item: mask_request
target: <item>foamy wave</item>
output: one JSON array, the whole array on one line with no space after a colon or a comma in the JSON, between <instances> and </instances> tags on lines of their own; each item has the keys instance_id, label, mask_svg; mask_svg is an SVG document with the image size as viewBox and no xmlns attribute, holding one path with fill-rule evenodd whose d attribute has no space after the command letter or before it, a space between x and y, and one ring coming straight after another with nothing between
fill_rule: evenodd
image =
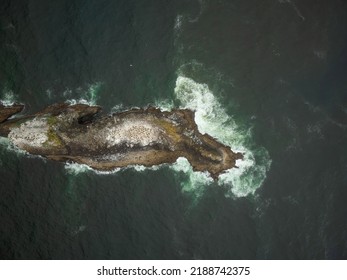
<instances>
[{"instance_id":1,"label":"foamy wave","mask_svg":"<svg viewBox=\"0 0 347 280\"><path fill-rule=\"evenodd\" d=\"M230 186L231 193L238 197L246 196L255 192L261 185L266 177L266 173L269 169L271 164L271 160L267 151L261 147L251 149L246 143L252 143L251 135L251 131L242 131L231 117L227 115L225 110L206 84L200 84L189 78L183 76L179 76L176 82L175 93L176 97L180 102L182 108L190 109L195 111L195 121L201 134L207 133L217 139L224 144L229 146L234 151L240 152L244 154L244 159L237 161L237 168L233 168L220 175L218 183L221 185ZM197 174L190 169L186 169L189 175L189 188L195 189L196 185L209 184L211 181L210 177L206 175ZM183 186L188 189L187 185Z\"/></svg>"},{"instance_id":2,"label":"foamy wave","mask_svg":"<svg viewBox=\"0 0 347 280\"><path fill-rule=\"evenodd\" d=\"M271 165L271 160L266 149L262 147L256 147L252 140L251 129L245 131L239 128L239 127L232 117L228 115L221 104L206 84L200 84L187 77L179 76L176 82L176 86L174 91L176 99L180 102L180 107L190 109L195 111L195 121L201 134L207 133L217 139L224 144L230 146L233 151L244 153L244 158L237 161L237 168L233 168L220 175L218 182L221 185L229 187L231 193L235 196L240 197L252 194L261 186ZM188 174L188 181L182 182L184 191L196 191L203 190L205 186L212 183L213 179L209 176L207 172L194 172L186 158L180 158L170 168L177 172L184 172ZM67 172L74 175L86 172L90 170L98 174L112 174L125 169L132 168L139 172L147 170L157 170L166 164L149 168L138 165L130 166L126 168L104 172L97 171L86 165L74 163L67 163L65 166ZM98 98L98 94L101 84L97 83L90 86L87 91L78 90L81 94L79 99L70 99L67 101L71 104L83 103L81 104L95 105ZM27 153L12 145L8 139L0 137L0 145L19 154ZM155 102L156 106L165 111L170 111L175 106L173 101L164 100ZM9 106L15 102L15 97L12 91L4 93L2 103ZM66 97L72 94L72 90L68 90L64 93ZM121 107L114 107L112 111L118 111L125 108Z\"/></svg>"},{"instance_id":3,"label":"foamy wave","mask_svg":"<svg viewBox=\"0 0 347 280\"><path fill-rule=\"evenodd\" d=\"M262 184L266 177L266 172L270 169L271 161L268 152L263 148L259 148L258 152L260 157L262 157L262 163L260 158L258 161L254 156L253 152L249 151L244 153L244 159L240 160L237 160L236 165L239 168L233 168L228 170L224 173L219 176L219 184L228 186L232 186L231 191L235 196L239 197L243 197L254 193Z\"/></svg>"},{"instance_id":4,"label":"foamy wave","mask_svg":"<svg viewBox=\"0 0 347 280\"><path fill-rule=\"evenodd\" d=\"M91 106L95 105L95 103L82 98L78 99L68 99L64 102L69 104L71 105L82 104L83 104Z\"/></svg>"},{"instance_id":5,"label":"foamy wave","mask_svg":"<svg viewBox=\"0 0 347 280\"><path fill-rule=\"evenodd\" d=\"M9 138L1 137L0 135L0 146L5 147L7 147L10 143L11 142L7 139Z\"/></svg>"},{"instance_id":6,"label":"foamy wave","mask_svg":"<svg viewBox=\"0 0 347 280\"><path fill-rule=\"evenodd\" d=\"M213 179L211 178L207 172L194 172L192 168L192 167L187 159L183 157L181 157L177 159L177 160L174 164L170 166L171 169L177 172L182 172L186 174L189 174L189 179L188 181L184 181L181 183L183 188L183 191L189 192L194 191L199 197L199 194L203 193L204 189L205 186L213 182Z\"/></svg>"},{"instance_id":7,"label":"foamy wave","mask_svg":"<svg viewBox=\"0 0 347 280\"><path fill-rule=\"evenodd\" d=\"M135 171L142 172L148 170L156 171L160 169L161 167L165 166L165 164L161 164L163 165L160 165L148 167L141 165L132 165L126 168L131 168L137 170Z\"/></svg>"},{"instance_id":8,"label":"foamy wave","mask_svg":"<svg viewBox=\"0 0 347 280\"><path fill-rule=\"evenodd\" d=\"M207 133L217 139L224 144L230 146L233 151L244 153L244 158L236 162L237 168L233 168L228 170L219 176L218 184L229 188L231 195L238 197L243 197L254 193L262 184L271 165L271 160L266 149L262 147L256 147L252 141L252 137L251 130L244 130L240 129L236 122L227 114L225 110L206 84L200 84L189 78L183 76L179 76L176 82L175 93L176 99L181 103L180 107L190 109L195 111L195 121L201 134ZM183 158L179 158L170 168L176 172L183 172L188 174L188 180L182 182L183 191L192 191L196 194L202 193L206 186L214 182L207 172L194 172L187 159ZM168 165L164 164L159 166L147 167L139 165L135 165L106 172L102 171L97 171L86 165L74 163L69 163L64 167L72 174L79 174L91 170L98 174L112 174L124 169L134 169L139 172L150 170L157 170L162 167ZM163 110L170 111L174 106L173 101L155 101L156 106ZM121 107L114 107L115 111L121 110Z\"/></svg>"},{"instance_id":9,"label":"foamy wave","mask_svg":"<svg viewBox=\"0 0 347 280\"><path fill-rule=\"evenodd\" d=\"M4 90L3 94L2 92L2 98L1 96L0 103L1 103L5 106L12 106L15 102L16 104L16 99L17 99L13 92L14 91L10 91Z\"/></svg>"},{"instance_id":10,"label":"foamy wave","mask_svg":"<svg viewBox=\"0 0 347 280\"><path fill-rule=\"evenodd\" d=\"M130 165L126 167L122 168L116 168L112 170L108 171L104 171L96 170L85 164L81 164L73 162L68 162L66 163L65 164L65 168L69 174L74 175L76 175L84 173L91 171L97 174L101 175L114 174L119 172L120 171L124 170L133 169L137 171L137 172L141 172L149 170L155 171L159 169L164 166L166 165L164 164L156 166L148 167L141 165Z\"/></svg>"},{"instance_id":11,"label":"foamy wave","mask_svg":"<svg viewBox=\"0 0 347 280\"><path fill-rule=\"evenodd\" d=\"M177 31L179 31L181 28L182 27L183 15L177 15L175 20L174 29Z\"/></svg>"},{"instance_id":12,"label":"foamy wave","mask_svg":"<svg viewBox=\"0 0 347 280\"><path fill-rule=\"evenodd\" d=\"M123 104L119 104L114 106L111 108L111 114L117 113L125 110L125 108Z\"/></svg>"},{"instance_id":13,"label":"foamy wave","mask_svg":"<svg viewBox=\"0 0 347 280\"><path fill-rule=\"evenodd\" d=\"M89 87L85 90L81 88L76 89L76 93L75 94L79 95L80 97L76 99L75 98L68 98L68 97L75 93L70 89L66 89L63 94L65 98L66 96L67 98L66 103L69 103L70 105L81 104L85 104L91 106L92 106L96 105L99 98L99 94L102 86L102 83L98 82L87 86Z\"/></svg>"},{"instance_id":14,"label":"foamy wave","mask_svg":"<svg viewBox=\"0 0 347 280\"><path fill-rule=\"evenodd\" d=\"M156 100L155 103L155 107L160 108L161 111L171 111L174 107L174 102L171 100Z\"/></svg>"},{"instance_id":15,"label":"foamy wave","mask_svg":"<svg viewBox=\"0 0 347 280\"><path fill-rule=\"evenodd\" d=\"M65 168L69 174L73 175L77 175L83 173L84 173L90 170L94 170L92 168L85 164L71 163L67 162L69 163L65 163Z\"/></svg>"},{"instance_id":16,"label":"foamy wave","mask_svg":"<svg viewBox=\"0 0 347 280\"><path fill-rule=\"evenodd\" d=\"M8 138L2 137L0 135L0 147L1 147L9 151L13 152L18 155L30 155L24 150L20 149L14 145L12 143Z\"/></svg>"}]
</instances>

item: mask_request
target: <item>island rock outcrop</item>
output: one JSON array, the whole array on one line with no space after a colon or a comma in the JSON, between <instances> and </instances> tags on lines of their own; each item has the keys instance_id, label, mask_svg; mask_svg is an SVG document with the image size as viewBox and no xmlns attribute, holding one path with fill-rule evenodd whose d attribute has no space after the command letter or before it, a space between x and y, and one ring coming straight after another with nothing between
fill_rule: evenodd
<instances>
[{"instance_id":1,"label":"island rock outcrop","mask_svg":"<svg viewBox=\"0 0 347 280\"><path fill-rule=\"evenodd\" d=\"M242 154L233 152L229 147L219 142L208 134L201 134L194 120L194 112L186 109L174 109L169 112L152 107L140 109L136 108L110 115L101 115L101 107L81 104L71 105L63 103L50 106L35 114L8 119L23 109L23 105L4 106L0 104L0 135L9 138L13 145L32 154L40 155L49 159L65 162L74 162L87 165L96 170L108 171L132 165L142 165L148 167L165 163L173 163L180 157L186 157L195 171L207 171L215 180L223 171L235 167L236 159L242 159Z\"/></svg>"}]
</instances>

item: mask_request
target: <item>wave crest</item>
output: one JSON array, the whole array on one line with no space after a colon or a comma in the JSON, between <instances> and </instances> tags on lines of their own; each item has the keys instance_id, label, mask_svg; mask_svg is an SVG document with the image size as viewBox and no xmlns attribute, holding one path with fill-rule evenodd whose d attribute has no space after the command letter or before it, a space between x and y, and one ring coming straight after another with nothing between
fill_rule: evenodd
<instances>
[{"instance_id":1,"label":"wave crest","mask_svg":"<svg viewBox=\"0 0 347 280\"><path fill-rule=\"evenodd\" d=\"M229 147L236 152L240 152L244 154L244 158L237 161L237 168L233 168L228 170L219 176L218 184L229 187L230 192L235 196L240 197L246 196L255 192L262 184L266 178L266 174L270 167L271 161L268 151L262 147L258 147L253 143L252 138L251 130L242 130L232 118L226 112L221 104L209 88L207 84L200 84L189 78L184 76L179 76L176 81L175 94L182 108L190 109L195 111L195 121L201 133L207 133ZM195 171L185 169L189 175L189 185L191 189L196 189L196 185L206 184L210 184L212 180L207 176L197 176ZM184 187L187 191L189 188L185 183Z\"/></svg>"}]
</instances>

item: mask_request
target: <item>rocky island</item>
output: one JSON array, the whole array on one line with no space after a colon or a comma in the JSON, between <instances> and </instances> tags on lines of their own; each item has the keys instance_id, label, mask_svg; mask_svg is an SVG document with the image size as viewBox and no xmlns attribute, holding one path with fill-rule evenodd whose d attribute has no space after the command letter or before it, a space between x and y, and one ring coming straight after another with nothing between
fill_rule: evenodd
<instances>
[{"instance_id":1,"label":"rocky island","mask_svg":"<svg viewBox=\"0 0 347 280\"><path fill-rule=\"evenodd\" d=\"M194 112L186 109L174 109L169 112L152 107L141 109L136 108L110 115L101 115L101 107L81 104L71 105L64 103L49 106L37 113L25 116L14 117L12 116L22 111L25 106L18 104L8 106L0 105L0 136L8 137L12 144L31 154L40 155L52 160L85 164L96 170L108 171L123 167L134 165L142 165L148 167L165 163L173 163L180 157L185 157L190 163L195 171L207 171L215 180L225 170L235 167L236 160L243 157L241 153L236 153L209 135L200 133L194 119Z\"/></svg>"}]
</instances>

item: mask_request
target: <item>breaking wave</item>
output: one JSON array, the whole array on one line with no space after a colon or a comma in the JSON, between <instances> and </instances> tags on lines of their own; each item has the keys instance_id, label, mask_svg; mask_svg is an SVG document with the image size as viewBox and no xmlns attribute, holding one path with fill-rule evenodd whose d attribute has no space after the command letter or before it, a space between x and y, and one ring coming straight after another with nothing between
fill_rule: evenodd
<instances>
[{"instance_id":1,"label":"breaking wave","mask_svg":"<svg viewBox=\"0 0 347 280\"><path fill-rule=\"evenodd\" d=\"M14 95L13 91L9 91L5 89L2 93L1 100L0 98L0 103L1 103L5 106L10 106L17 102L15 94Z\"/></svg>"},{"instance_id":2,"label":"breaking wave","mask_svg":"<svg viewBox=\"0 0 347 280\"><path fill-rule=\"evenodd\" d=\"M271 160L267 151L265 148L257 146L253 143L251 129L244 130L227 114L225 109L206 84L199 84L189 77L179 76L176 81L176 86L174 90L175 98L179 103L181 108L186 108L195 111L195 120L201 133L207 133L229 147L234 151L243 153L244 158L236 162L237 168L233 168L228 170L219 176L218 184L227 187L231 196L242 197L252 194L261 186L265 179L271 164ZM213 180L207 172L194 172L187 159L183 158L179 158L174 164L168 167L176 172L187 174L188 178L182 181L183 191L192 192L196 195L202 194L206 186L212 184ZM155 166L150 168L139 165L129 166L129 167L108 172L93 171L99 174L109 174L118 172L125 169L134 169L139 172L150 170L157 170L164 166L169 166L165 164L159 166ZM70 173L75 174L93 169L85 165L73 164L67 164L66 167ZM154 105L164 111L170 111L174 106L173 100L157 100ZM112 108L116 112L122 110L123 106Z\"/></svg>"},{"instance_id":3,"label":"breaking wave","mask_svg":"<svg viewBox=\"0 0 347 280\"><path fill-rule=\"evenodd\" d=\"M166 165L167 164L163 164L158 166L147 167L142 165L130 165L126 167L120 168L116 168L112 170L108 171L102 171L96 170L85 164L81 164L73 162L68 162L66 163L65 164L65 170L66 168L68 174L72 175L76 175L88 172L90 171L97 174L101 175L114 174L124 170L131 169L133 169L137 171L137 172L141 172L149 170L155 171Z\"/></svg>"},{"instance_id":4,"label":"breaking wave","mask_svg":"<svg viewBox=\"0 0 347 280\"><path fill-rule=\"evenodd\" d=\"M253 194L262 184L271 165L271 160L266 149L262 147L257 147L252 141L251 129L245 131L241 129L233 119L226 113L225 109L214 95L207 85L198 83L191 79L183 76L179 76L176 81L175 96L180 103L180 107L190 109L195 111L195 121L201 134L207 133L229 147L234 151L243 153L244 157L242 160L237 160L237 168L233 168L228 170L219 176L218 184L229 187L229 189L234 196L241 197ZM174 170L181 170L187 172L189 177L189 182L183 183L185 190L196 190L199 186L209 184L213 181L206 173L198 172L194 172L187 166L187 162L180 159L173 167Z\"/></svg>"},{"instance_id":5,"label":"breaking wave","mask_svg":"<svg viewBox=\"0 0 347 280\"><path fill-rule=\"evenodd\" d=\"M195 120L201 133L207 133L229 147L234 151L243 153L245 157L241 160L237 160L237 168L233 168L228 170L219 176L218 184L227 187L232 195L238 197L246 196L255 192L262 184L271 165L271 160L266 149L262 147L257 147L252 141L252 136L251 129L245 130L241 129L231 116L227 114L225 109L206 84L198 83L192 79L184 76L179 76L176 81L176 85L174 90L175 98L178 103L180 108L186 108L195 111ZM213 184L213 179L205 172L194 172L188 161L184 158L179 158L170 168L176 172L184 172L189 177L182 181L183 191L193 191L197 194L205 189L206 185ZM72 104L81 103L95 106L102 83L97 83L90 86L84 91L79 88L79 99L69 99L66 101ZM122 169L117 169L110 172L102 172L96 171L86 165L74 163L67 163L65 167L68 173L72 175L76 175L91 170L99 174L106 174L115 173ZM176 102L172 100L156 100L155 105L162 110L167 111L171 110ZM4 92L2 96L1 102L6 105L12 105L15 101L15 95L11 92ZM6 138L0 140L1 146L18 154L26 153L10 144ZM140 172L147 170L157 170L162 166L149 168L138 165L126 167L126 169L132 168ZM63 93L65 97L76 95L76 92L68 90ZM123 105L112 108L112 112L120 111L124 109Z\"/></svg>"},{"instance_id":6,"label":"breaking wave","mask_svg":"<svg viewBox=\"0 0 347 280\"><path fill-rule=\"evenodd\" d=\"M212 178L207 172L194 172L192 168L192 167L187 159L183 157L181 157L177 159L177 160L174 164L170 166L171 169L177 172L183 172L184 174L188 174L189 178L189 181L185 180L181 181L182 190L186 192L193 192L196 197L199 197L204 192L206 185L213 183L214 180Z\"/></svg>"},{"instance_id":7,"label":"breaking wave","mask_svg":"<svg viewBox=\"0 0 347 280\"><path fill-rule=\"evenodd\" d=\"M13 153L17 156L21 156L24 155L29 156L34 158L36 156L30 154L24 150L20 149L11 142L8 138L0 136L0 151L1 149L12 152Z\"/></svg>"},{"instance_id":8,"label":"breaking wave","mask_svg":"<svg viewBox=\"0 0 347 280\"><path fill-rule=\"evenodd\" d=\"M102 88L102 83L98 82L88 86L87 89L78 88L74 91L70 89L66 89L63 93L64 98L68 98L65 102L71 104L71 105L80 104L85 104L91 106L92 106L96 105L99 98L99 94ZM74 98L69 98L69 97L73 95L74 96L78 96L80 97L76 99Z\"/></svg>"},{"instance_id":9,"label":"breaking wave","mask_svg":"<svg viewBox=\"0 0 347 280\"><path fill-rule=\"evenodd\" d=\"M93 170L92 168L85 164L80 164L72 162L67 162L69 163L65 163L65 169L66 169L68 174L73 175L77 175L89 171Z\"/></svg>"}]
</instances>

